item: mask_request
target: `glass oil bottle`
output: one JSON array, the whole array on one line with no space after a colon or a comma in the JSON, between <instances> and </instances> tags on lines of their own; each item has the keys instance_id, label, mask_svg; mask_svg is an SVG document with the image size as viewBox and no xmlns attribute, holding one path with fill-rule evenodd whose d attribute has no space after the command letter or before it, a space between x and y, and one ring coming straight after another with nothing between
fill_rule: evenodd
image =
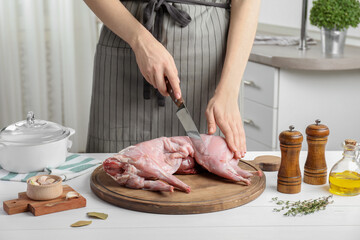
<instances>
[{"instance_id":1,"label":"glass oil bottle","mask_svg":"<svg viewBox=\"0 0 360 240\"><path fill-rule=\"evenodd\" d=\"M360 174L359 151L359 146L355 140L346 139L343 148L344 146L343 158L334 165L331 170L329 176L330 192L337 195L348 196L354 196L360 194Z\"/></svg>"}]
</instances>

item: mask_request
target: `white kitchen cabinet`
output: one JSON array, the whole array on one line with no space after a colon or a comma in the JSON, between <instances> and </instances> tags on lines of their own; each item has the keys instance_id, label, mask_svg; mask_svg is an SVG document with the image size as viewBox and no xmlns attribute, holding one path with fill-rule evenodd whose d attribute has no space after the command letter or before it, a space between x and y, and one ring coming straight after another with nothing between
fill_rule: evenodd
<instances>
[{"instance_id":1,"label":"white kitchen cabinet","mask_svg":"<svg viewBox=\"0 0 360 240\"><path fill-rule=\"evenodd\" d=\"M330 134L326 150L340 150L342 141L347 138L360 139L360 69L340 70L321 70L293 69L270 66L263 64L249 61L244 74L242 88L239 100L246 134L248 151L271 150L279 150L279 144L278 137L281 131L288 130L289 125L294 125L296 130L300 131L304 136L303 145L303 150L307 149L306 135L305 130L308 125L314 123L317 118L330 128Z\"/></svg>"},{"instance_id":2,"label":"white kitchen cabinet","mask_svg":"<svg viewBox=\"0 0 360 240\"><path fill-rule=\"evenodd\" d=\"M276 149L277 120L278 114L277 112L278 108L278 78L279 70L280 69L252 62L248 62L243 78L242 93L240 101L243 108L242 113L244 127L247 139L247 151L258 150L272 150Z\"/></svg>"},{"instance_id":3,"label":"white kitchen cabinet","mask_svg":"<svg viewBox=\"0 0 360 240\"><path fill-rule=\"evenodd\" d=\"M277 108L278 103L277 99L278 91L278 69L276 68L252 62L248 62L243 79L244 94L244 98L248 99L266 106L274 108Z\"/></svg>"},{"instance_id":4,"label":"white kitchen cabinet","mask_svg":"<svg viewBox=\"0 0 360 240\"><path fill-rule=\"evenodd\" d=\"M247 151L252 151L249 149L263 149L260 151L272 151L272 147L270 147L248 136L246 138Z\"/></svg>"},{"instance_id":5,"label":"white kitchen cabinet","mask_svg":"<svg viewBox=\"0 0 360 240\"><path fill-rule=\"evenodd\" d=\"M275 134L276 136L277 122L277 109L275 108L269 107L259 103L249 100L245 98L244 101L244 125L247 136L265 145L270 147L272 149L276 149L276 139Z\"/></svg>"}]
</instances>

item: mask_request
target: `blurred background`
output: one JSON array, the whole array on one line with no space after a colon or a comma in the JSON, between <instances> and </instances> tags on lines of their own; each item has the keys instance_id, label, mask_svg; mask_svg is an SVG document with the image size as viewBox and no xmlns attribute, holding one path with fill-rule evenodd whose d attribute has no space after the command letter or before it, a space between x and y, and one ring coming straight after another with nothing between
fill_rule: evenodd
<instances>
[{"instance_id":1,"label":"blurred background","mask_svg":"<svg viewBox=\"0 0 360 240\"><path fill-rule=\"evenodd\" d=\"M67 127L76 128L76 133L73 138L72 152L81 152L85 150L92 85L93 61L95 49L101 24L82 0L0 0L0 129L25 118L28 111L32 110L37 118L55 122ZM300 32L302 0L263 0L259 20L259 31L276 34L299 36ZM348 30L347 44L360 46L360 28ZM308 35L316 39L320 38L319 30L315 27L308 24ZM308 12L313 4L309 0Z\"/></svg>"},{"instance_id":2,"label":"blurred background","mask_svg":"<svg viewBox=\"0 0 360 240\"><path fill-rule=\"evenodd\" d=\"M81 0L0 0L0 7L0 128L25 118L28 111L33 111L36 118L52 121L67 127L71 127L76 130L72 151L84 151L85 147L88 124L89 108L91 94L93 61L98 35L98 23L95 16Z\"/></svg>"},{"instance_id":3,"label":"blurred background","mask_svg":"<svg viewBox=\"0 0 360 240\"><path fill-rule=\"evenodd\" d=\"M264 31L275 34L281 34L298 36L300 33L302 6L303 0L262 0L260 13L258 31ZM347 34L346 44L360 46L360 27L356 28L349 28ZM313 5L312 0L308 0L308 4L307 25L307 32L308 36L318 40L320 39L319 29L313 25L309 24L309 13Z\"/></svg>"}]
</instances>

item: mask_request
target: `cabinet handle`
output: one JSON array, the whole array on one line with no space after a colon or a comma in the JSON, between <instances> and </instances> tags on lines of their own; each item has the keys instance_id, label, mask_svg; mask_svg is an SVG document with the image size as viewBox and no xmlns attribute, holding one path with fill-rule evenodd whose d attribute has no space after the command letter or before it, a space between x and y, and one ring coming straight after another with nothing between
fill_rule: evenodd
<instances>
[{"instance_id":1,"label":"cabinet handle","mask_svg":"<svg viewBox=\"0 0 360 240\"><path fill-rule=\"evenodd\" d=\"M257 87L254 81L244 80L243 79L244 85L248 86Z\"/></svg>"},{"instance_id":2,"label":"cabinet handle","mask_svg":"<svg viewBox=\"0 0 360 240\"><path fill-rule=\"evenodd\" d=\"M244 85L247 86L255 88L261 88L257 85L256 84L254 81L244 80Z\"/></svg>"},{"instance_id":3,"label":"cabinet handle","mask_svg":"<svg viewBox=\"0 0 360 240\"><path fill-rule=\"evenodd\" d=\"M244 124L249 124L247 125L255 126L255 124L253 120L249 119L244 119Z\"/></svg>"}]
</instances>

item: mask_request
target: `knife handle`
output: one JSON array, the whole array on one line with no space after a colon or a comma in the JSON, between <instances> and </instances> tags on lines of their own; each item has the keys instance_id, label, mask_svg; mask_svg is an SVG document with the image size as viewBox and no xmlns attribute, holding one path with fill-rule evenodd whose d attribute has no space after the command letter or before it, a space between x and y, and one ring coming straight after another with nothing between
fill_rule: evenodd
<instances>
[{"instance_id":1,"label":"knife handle","mask_svg":"<svg viewBox=\"0 0 360 240\"><path fill-rule=\"evenodd\" d=\"M165 84L166 82L167 91L174 102L179 108L183 103L184 101L182 97L180 99L176 99L176 97L175 97L173 89L167 77L165 77Z\"/></svg>"}]
</instances>

